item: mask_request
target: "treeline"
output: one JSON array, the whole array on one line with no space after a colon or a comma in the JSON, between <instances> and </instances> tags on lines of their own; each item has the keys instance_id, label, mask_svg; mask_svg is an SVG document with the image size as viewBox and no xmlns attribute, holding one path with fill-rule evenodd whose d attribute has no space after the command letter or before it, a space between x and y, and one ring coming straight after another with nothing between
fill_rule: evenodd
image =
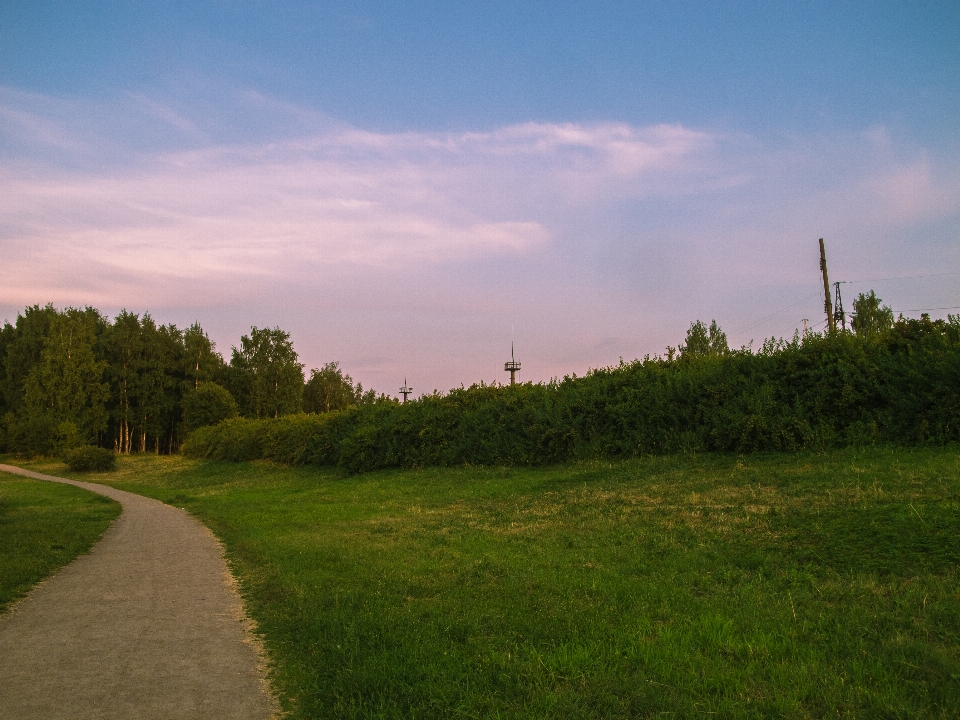
<instances>
[{"instance_id":1,"label":"treeline","mask_svg":"<svg viewBox=\"0 0 960 720\"><path fill-rule=\"evenodd\" d=\"M768 340L756 353L749 348L731 351L717 324L693 323L682 346L668 349L665 357L650 357L546 384L524 384L510 387L477 385L400 404L375 404L317 416L290 416L277 420L233 420L199 430L183 449L194 456L234 460L266 458L285 463L337 466L349 473L389 467L484 465L536 465L591 458L616 458L687 451L787 451L889 442L900 444L941 443L960 439L960 315L944 320L894 318L871 292L856 303L852 332L797 335L790 342Z\"/></svg>"},{"instance_id":2,"label":"treeline","mask_svg":"<svg viewBox=\"0 0 960 720\"><path fill-rule=\"evenodd\" d=\"M233 417L274 418L301 412L329 412L386 399L355 384L334 362L313 370L307 382L288 333L276 328L252 328L233 349L227 363L198 323L183 330L172 324L159 325L149 316L123 311L111 321L94 308L57 310L51 305L29 307L0 331L0 451L36 455L54 455L80 445L96 445L122 453L139 452L171 453L178 451L189 431Z\"/></svg>"}]
</instances>

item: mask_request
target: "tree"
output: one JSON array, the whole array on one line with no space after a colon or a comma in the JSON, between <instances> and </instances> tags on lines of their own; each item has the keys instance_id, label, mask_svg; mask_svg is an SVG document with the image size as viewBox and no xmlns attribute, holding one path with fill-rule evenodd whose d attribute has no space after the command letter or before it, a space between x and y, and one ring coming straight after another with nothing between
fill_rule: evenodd
<instances>
[{"instance_id":1,"label":"tree","mask_svg":"<svg viewBox=\"0 0 960 720\"><path fill-rule=\"evenodd\" d=\"M196 388L189 391L183 399L184 423L188 432L204 426L213 425L223 420L235 417L238 413L238 406L235 400L225 388L213 382L201 382Z\"/></svg>"},{"instance_id":2,"label":"tree","mask_svg":"<svg viewBox=\"0 0 960 720\"><path fill-rule=\"evenodd\" d=\"M113 413L116 430L116 446L120 453L130 453L133 443L133 425L136 415L134 407L138 388L143 348L143 339L138 315L122 310L104 337L105 354L108 364L108 376L111 384L112 396L114 402Z\"/></svg>"},{"instance_id":3,"label":"tree","mask_svg":"<svg viewBox=\"0 0 960 720\"><path fill-rule=\"evenodd\" d=\"M141 318L124 310L115 319L103 338L103 351L108 363L108 375L112 390L112 411L115 445L121 453L145 452L149 446L159 454L162 445L169 453L175 449L179 410L186 370L184 334L172 324L158 327L148 313Z\"/></svg>"},{"instance_id":4,"label":"tree","mask_svg":"<svg viewBox=\"0 0 960 720\"><path fill-rule=\"evenodd\" d=\"M215 349L215 345L203 330L199 324L195 322L183 334L184 356L184 369L186 376L190 378L194 389L202 382L213 380L223 367L223 359Z\"/></svg>"},{"instance_id":5,"label":"tree","mask_svg":"<svg viewBox=\"0 0 960 720\"><path fill-rule=\"evenodd\" d=\"M148 435L153 437L154 452L159 453L160 439L170 425L169 419L179 398L177 391L178 380L177 375L182 366L183 347L180 331L171 325L158 328L149 314L144 314L140 328L142 349L138 364L139 372L135 389L137 440L137 450L144 453L148 446Z\"/></svg>"},{"instance_id":6,"label":"tree","mask_svg":"<svg viewBox=\"0 0 960 720\"><path fill-rule=\"evenodd\" d=\"M341 410L354 405L360 404L361 399L364 394L361 386L354 387L351 376L343 374L338 362L331 362L326 364L320 369L312 369L310 378L304 387L303 402L304 411L310 413L320 413Z\"/></svg>"},{"instance_id":7,"label":"tree","mask_svg":"<svg viewBox=\"0 0 960 720\"><path fill-rule=\"evenodd\" d=\"M855 334L863 336L872 336L880 334L892 328L894 323L894 314L891 308L881 305L881 299L876 296L874 291L870 290L869 294L861 293L853 303L853 312L851 318L851 324Z\"/></svg>"},{"instance_id":8,"label":"tree","mask_svg":"<svg viewBox=\"0 0 960 720\"><path fill-rule=\"evenodd\" d=\"M173 324L159 326L157 336L163 369L163 413L156 421L155 451L159 452L163 446L169 454L179 447L178 428L182 412L181 406L185 388L189 385L185 375L184 359L186 352L184 338L185 333Z\"/></svg>"},{"instance_id":9,"label":"tree","mask_svg":"<svg viewBox=\"0 0 960 720\"><path fill-rule=\"evenodd\" d=\"M252 327L250 335L241 337L241 348L233 347L228 376L229 389L237 401L243 414L249 417L276 417L301 411L304 384L303 365L299 362L288 333L278 328L273 329Z\"/></svg>"},{"instance_id":10,"label":"tree","mask_svg":"<svg viewBox=\"0 0 960 720\"><path fill-rule=\"evenodd\" d=\"M44 341L50 334L50 326L57 314L52 305L49 304L42 308L37 305L27 307L22 315L18 315L15 326L5 325L4 332L6 338L4 354L3 373L0 377L0 388L7 411L19 416L24 413L24 398L26 379L40 360L43 349Z\"/></svg>"},{"instance_id":11,"label":"tree","mask_svg":"<svg viewBox=\"0 0 960 720\"><path fill-rule=\"evenodd\" d=\"M726 335L713 320L708 328L703 322L699 320L691 324L687 332L686 343L679 348L681 357L702 357L726 355L729 351Z\"/></svg>"},{"instance_id":12,"label":"tree","mask_svg":"<svg viewBox=\"0 0 960 720\"><path fill-rule=\"evenodd\" d=\"M89 307L83 310L69 308L51 318L48 336L44 339L39 361L31 370L24 386L24 406L28 417L35 421L46 420L57 435L56 444L62 447L80 440L96 444L99 435L107 426L106 402L109 398L109 386L102 381L106 364L94 354L99 337L107 323L95 309Z\"/></svg>"}]
</instances>

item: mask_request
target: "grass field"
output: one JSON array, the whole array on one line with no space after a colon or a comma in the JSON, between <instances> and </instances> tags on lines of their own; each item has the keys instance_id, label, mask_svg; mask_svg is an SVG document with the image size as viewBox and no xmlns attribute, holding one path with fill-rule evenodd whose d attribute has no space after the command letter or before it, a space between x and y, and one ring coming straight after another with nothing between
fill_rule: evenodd
<instances>
[{"instance_id":1,"label":"grass field","mask_svg":"<svg viewBox=\"0 0 960 720\"><path fill-rule=\"evenodd\" d=\"M231 464L171 457L125 457L117 471L96 479L189 509L222 538L274 663L274 683L295 718L486 718L769 717L956 718L960 711L960 455L955 448L920 450L875 449L815 454L732 457L682 456L537 469L438 469L378 472L347 478L312 468L287 469L266 463ZM63 466L35 464L48 472L65 473Z\"/></svg>"},{"instance_id":2,"label":"grass field","mask_svg":"<svg viewBox=\"0 0 960 720\"><path fill-rule=\"evenodd\" d=\"M40 580L88 550L97 541L121 510L119 504L107 498L67 485L30 479L0 472L0 613Z\"/></svg>"}]
</instances>

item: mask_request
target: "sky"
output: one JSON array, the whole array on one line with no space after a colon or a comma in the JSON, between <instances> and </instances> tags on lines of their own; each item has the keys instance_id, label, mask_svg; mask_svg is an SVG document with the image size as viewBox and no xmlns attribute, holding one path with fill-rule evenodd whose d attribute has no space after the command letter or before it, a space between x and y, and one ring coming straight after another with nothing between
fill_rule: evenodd
<instances>
[{"instance_id":1,"label":"sky","mask_svg":"<svg viewBox=\"0 0 960 720\"><path fill-rule=\"evenodd\" d=\"M543 381L660 353L681 343L692 320L717 321L735 348L824 323L818 239L825 238L831 283L838 282L847 311L858 293L873 289L897 314L939 317L960 312L960 4L953 2L240 2L66 2L0 1L0 319L12 322L27 305L94 306L111 317L124 308L184 327L198 320L226 357L252 325L288 330L307 370L334 361L365 387L395 395L405 378L417 394L481 382L503 382L513 341L523 381Z\"/></svg>"}]
</instances>

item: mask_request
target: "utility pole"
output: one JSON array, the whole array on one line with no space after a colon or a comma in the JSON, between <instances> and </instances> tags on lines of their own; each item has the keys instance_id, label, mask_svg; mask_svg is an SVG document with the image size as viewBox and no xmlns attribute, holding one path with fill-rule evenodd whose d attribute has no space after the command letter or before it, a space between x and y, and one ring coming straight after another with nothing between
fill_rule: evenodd
<instances>
[{"instance_id":1,"label":"utility pole","mask_svg":"<svg viewBox=\"0 0 960 720\"><path fill-rule=\"evenodd\" d=\"M836 331L836 320L834 316L831 301L830 284L829 284L824 242L822 237L819 241L820 249L820 262L823 279L825 298L824 309L826 314L828 330L832 333Z\"/></svg>"}]
</instances>

